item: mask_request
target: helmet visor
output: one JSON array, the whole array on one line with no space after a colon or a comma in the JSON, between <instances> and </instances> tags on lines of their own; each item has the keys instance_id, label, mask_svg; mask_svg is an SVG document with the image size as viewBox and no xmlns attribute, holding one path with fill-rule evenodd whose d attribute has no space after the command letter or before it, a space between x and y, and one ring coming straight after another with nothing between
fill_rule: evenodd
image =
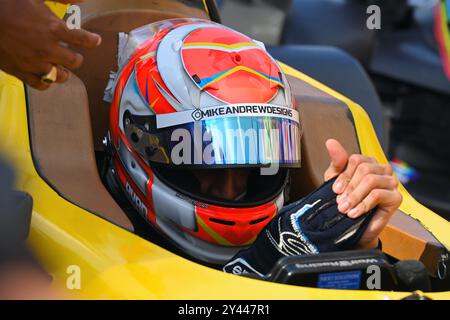
<instances>
[{"instance_id":1,"label":"helmet visor","mask_svg":"<svg viewBox=\"0 0 450 320\"><path fill-rule=\"evenodd\" d=\"M186 168L197 167L239 167L243 166L260 167L275 165L286 167L300 167L300 133L301 129L297 111L290 108L268 104L256 105L238 104L192 110L180 112L158 115L150 117L146 116L125 115L124 126L126 136L139 155L149 164L174 165Z\"/></svg>"}]
</instances>

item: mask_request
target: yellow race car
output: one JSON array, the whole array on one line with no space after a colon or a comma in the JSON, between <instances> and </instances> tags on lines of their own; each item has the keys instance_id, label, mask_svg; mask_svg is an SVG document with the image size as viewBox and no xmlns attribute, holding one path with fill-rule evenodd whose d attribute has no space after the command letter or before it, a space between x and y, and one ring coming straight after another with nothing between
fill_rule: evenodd
<instances>
[{"instance_id":1,"label":"yellow race car","mask_svg":"<svg viewBox=\"0 0 450 320\"><path fill-rule=\"evenodd\" d=\"M45 268L53 277L54 286L64 290L63 294L74 298L105 299L399 299L424 296L435 299L450 299L450 286L447 270L450 241L450 224L412 198L403 187L399 187L404 199L402 205L382 234L383 252L393 261L412 259L423 263L431 280L432 291L423 293L371 290L335 290L283 284L235 276L195 263L166 250L136 235L133 224L107 191L100 178L96 155L103 149L102 140L108 128L109 107L102 99L108 73L114 66L118 32L127 32L139 26L167 18L190 17L216 20L218 16L212 1L179 0L147 1L96 0L81 4L83 28L100 33L104 42L99 48L84 52L84 64L66 84L55 86L44 92L33 90L11 76L0 72L0 149L14 165L18 177L17 188L30 194L35 200L28 244ZM304 123L302 142L303 168L294 170L291 192L291 199L300 198L320 185L329 160L324 145L326 139L332 137L342 141L348 151L375 157L381 163L387 162L368 115L361 106L304 74L282 63L297 101L302 101L299 111ZM59 4L48 4L62 18L68 7ZM77 286L69 285L74 272L79 272L80 282Z\"/></svg>"}]
</instances>

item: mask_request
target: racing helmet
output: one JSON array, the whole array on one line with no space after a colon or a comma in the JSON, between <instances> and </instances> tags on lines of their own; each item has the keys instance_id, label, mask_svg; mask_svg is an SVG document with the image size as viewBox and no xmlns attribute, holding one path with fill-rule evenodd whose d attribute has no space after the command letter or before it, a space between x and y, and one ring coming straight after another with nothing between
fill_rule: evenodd
<instances>
[{"instance_id":1,"label":"racing helmet","mask_svg":"<svg viewBox=\"0 0 450 320\"><path fill-rule=\"evenodd\" d=\"M288 178L288 167L300 167L300 122L285 75L277 63L267 52L263 44L220 24L198 19L170 19L148 25L121 36L119 43L119 71L112 77L109 93L111 102L109 140L112 151L111 161L117 182L137 211L163 236L190 256L207 263L223 264L240 250L250 245L258 234L283 206L285 189ZM192 174L192 170L211 170L242 167L250 169L248 187L245 195L235 200L226 200L200 194L198 182ZM267 167L276 167L275 173L263 174Z\"/></svg>"}]
</instances>

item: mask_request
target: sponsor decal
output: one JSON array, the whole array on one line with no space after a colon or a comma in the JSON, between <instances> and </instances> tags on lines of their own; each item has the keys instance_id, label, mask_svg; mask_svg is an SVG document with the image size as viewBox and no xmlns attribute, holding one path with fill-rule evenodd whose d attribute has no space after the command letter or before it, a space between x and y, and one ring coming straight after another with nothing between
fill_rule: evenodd
<instances>
[{"instance_id":1,"label":"sponsor decal","mask_svg":"<svg viewBox=\"0 0 450 320\"><path fill-rule=\"evenodd\" d=\"M200 207L207 209L208 207L208 205L204 203L200 202L197 201L179 193L176 193L176 197L177 197L190 203L195 206Z\"/></svg>"},{"instance_id":2,"label":"sponsor decal","mask_svg":"<svg viewBox=\"0 0 450 320\"><path fill-rule=\"evenodd\" d=\"M148 209L144 203L135 192L127 180L126 185L126 192L128 196L132 203L139 212L146 218L147 218L148 214Z\"/></svg>"},{"instance_id":3,"label":"sponsor decal","mask_svg":"<svg viewBox=\"0 0 450 320\"><path fill-rule=\"evenodd\" d=\"M277 241L270 231L266 228L266 234L269 240L276 249L281 253L286 256L301 255L311 255L319 253L318 249L310 242L302 232L298 232L298 233L286 231L282 231L281 226L281 219L278 219L278 234L279 240Z\"/></svg>"},{"instance_id":4,"label":"sponsor decal","mask_svg":"<svg viewBox=\"0 0 450 320\"><path fill-rule=\"evenodd\" d=\"M156 121L158 129L192 122L225 117L267 117L284 118L299 123L299 116L296 110L288 107L269 104L232 104L226 105L216 106L192 110L162 114L156 115Z\"/></svg>"},{"instance_id":5,"label":"sponsor decal","mask_svg":"<svg viewBox=\"0 0 450 320\"><path fill-rule=\"evenodd\" d=\"M223 271L229 273L231 273L235 275L239 275L256 274L262 277L264 277L264 275L255 269L245 260L241 258L238 258L228 263L223 267Z\"/></svg>"},{"instance_id":6,"label":"sponsor decal","mask_svg":"<svg viewBox=\"0 0 450 320\"><path fill-rule=\"evenodd\" d=\"M204 109L197 109L192 113L192 117L196 122L205 118L210 118L228 115L254 114L256 115L260 114L281 115L291 118L293 117L293 109L287 108L281 106L263 105L235 105L231 106L221 106L212 108Z\"/></svg>"},{"instance_id":7,"label":"sponsor decal","mask_svg":"<svg viewBox=\"0 0 450 320\"><path fill-rule=\"evenodd\" d=\"M359 289L361 280L361 271L349 271L351 272L328 273L320 274L318 280L317 287L325 289Z\"/></svg>"},{"instance_id":8,"label":"sponsor decal","mask_svg":"<svg viewBox=\"0 0 450 320\"><path fill-rule=\"evenodd\" d=\"M308 269L313 268L336 267L357 267L362 265L383 263L382 262L382 261L378 259L372 258L364 258L360 259L340 260L333 261L321 262L298 264L295 266L298 268Z\"/></svg>"}]
</instances>

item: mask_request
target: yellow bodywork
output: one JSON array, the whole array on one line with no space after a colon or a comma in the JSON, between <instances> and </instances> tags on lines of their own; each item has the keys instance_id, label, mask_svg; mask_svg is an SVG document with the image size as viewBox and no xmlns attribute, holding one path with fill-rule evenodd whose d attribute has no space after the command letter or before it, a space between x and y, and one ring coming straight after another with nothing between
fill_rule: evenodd
<instances>
[{"instance_id":1,"label":"yellow bodywork","mask_svg":"<svg viewBox=\"0 0 450 320\"><path fill-rule=\"evenodd\" d=\"M54 286L66 297L95 299L99 298L110 299L390 299L400 299L411 293L398 292L331 290L301 287L271 283L234 276L186 260L78 207L59 196L39 175L35 168L30 150L25 93L23 83L15 78L0 72L0 150L13 164L17 173L17 188L32 194L34 201L31 230L28 243L45 268L54 278ZM369 118L363 109L353 102L305 75L283 64L283 69L287 74L297 77L343 101L348 105L353 115L361 148L363 154L374 156L381 162L387 161L377 139ZM414 200L404 189L400 187L404 199L401 209L419 220L448 248L450 247L450 224ZM81 278L80 289L70 289L72 267L79 268ZM425 294L436 299L450 299L450 292ZM54 5L61 15L66 10L64 6Z\"/></svg>"}]
</instances>

